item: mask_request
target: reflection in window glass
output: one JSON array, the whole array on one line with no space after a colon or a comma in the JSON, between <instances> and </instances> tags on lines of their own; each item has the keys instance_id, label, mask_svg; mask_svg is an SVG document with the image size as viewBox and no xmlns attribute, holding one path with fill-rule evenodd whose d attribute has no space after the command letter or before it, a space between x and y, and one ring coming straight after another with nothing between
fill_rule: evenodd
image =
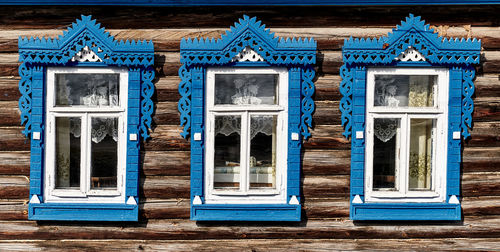
<instances>
[{"instance_id":1,"label":"reflection in window glass","mask_svg":"<svg viewBox=\"0 0 500 252\"><path fill-rule=\"evenodd\" d=\"M409 190L431 190L432 159L433 157L433 130L435 123L435 119L410 119L410 145L409 168Z\"/></svg>"},{"instance_id":2,"label":"reflection in window glass","mask_svg":"<svg viewBox=\"0 0 500 252\"><path fill-rule=\"evenodd\" d=\"M226 115L228 116L215 116L215 142L214 165L214 189L239 189L240 185L240 150L241 120L240 116Z\"/></svg>"},{"instance_id":3,"label":"reflection in window glass","mask_svg":"<svg viewBox=\"0 0 500 252\"><path fill-rule=\"evenodd\" d=\"M56 132L56 154L55 158L56 168L55 188L79 188L80 184L81 144L81 119L78 117L57 117L55 126Z\"/></svg>"},{"instance_id":4,"label":"reflection in window glass","mask_svg":"<svg viewBox=\"0 0 500 252\"><path fill-rule=\"evenodd\" d=\"M278 74L215 74L215 104L253 105L265 104L268 105L277 103L277 98Z\"/></svg>"},{"instance_id":5,"label":"reflection in window glass","mask_svg":"<svg viewBox=\"0 0 500 252\"><path fill-rule=\"evenodd\" d=\"M56 106L119 106L118 92L119 88L119 74L99 74L95 73L89 74L59 74L55 74L56 86L55 84L56 101L55 102Z\"/></svg>"},{"instance_id":6,"label":"reflection in window glass","mask_svg":"<svg viewBox=\"0 0 500 252\"><path fill-rule=\"evenodd\" d=\"M91 189L108 188L117 188L117 160L118 152L117 154L118 138L118 118L105 118L96 117L92 118L91 139Z\"/></svg>"},{"instance_id":7,"label":"reflection in window glass","mask_svg":"<svg viewBox=\"0 0 500 252\"><path fill-rule=\"evenodd\" d=\"M398 190L396 180L397 182L397 159L399 150L397 145L399 140L398 131L400 127L400 119L384 118L374 118L374 136L373 159L373 190Z\"/></svg>"},{"instance_id":8,"label":"reflection in window glass","mask_svg":"<svg viewBox=\"0 0 500 252\"><path fill-rule=\"evenodd\" d=\"M403 107L434 107L434 86L437 81L437 76L433 75L375 75L374 106Z\"/></svg>"},{"instance_id":9,"label":"reflection in window glass","mask_svg":"<svg viewBox=\"0 0 500 252\"><path fill-rule=\"evenodd\" d=\"M251 136L249 165L250 169L250 188L275 188L276 178L276 138L277 116L260 115L256 116L251 116L251 123L250 127L251 129L250 138Z\"/></svg>"}]
</instances>

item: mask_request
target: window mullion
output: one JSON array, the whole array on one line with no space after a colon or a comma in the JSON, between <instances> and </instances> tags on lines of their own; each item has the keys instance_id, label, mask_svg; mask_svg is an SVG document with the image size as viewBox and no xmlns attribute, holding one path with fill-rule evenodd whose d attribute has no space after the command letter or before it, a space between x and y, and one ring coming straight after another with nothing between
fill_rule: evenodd
<instances>
[{"instance_id":1,"label":"window mullion","mask_svg":"<svg viewBox=\"0 0 500 252\"><path fill-rule=\"evenodd\" d=\"M89 191L90 187L89 180L90 182L90 175L89 170L90 164L89 159L90 161L90 148L91 134L91 130L89 126L90 117L89 113L84 113L82 116L83 121L81 129L82 138L81 143L82 141L82 146L81 150L83 151L81 158L82 162L81 169L81 174L80 178L81 188L83 188L82 192L86 195Z\"/></svg>"},{"instance_id":2,"label":"window mullion","mask_svg":"<svg viewBox=\"0 0 500 252\"><path fill-rule=\"evenodd\" d=\"M408 191L409 171L409 143L410 132L409 115L405 114L402 118L401 132L400 149L400 187L400 191L403 195L407 195Z\"/></svg>"},{"instance_id":3,"label":"window mullion","mask_svg":"<svg viewBox=\"0 0 500 252\"><path fill-rule=\"evenodd\" d=\"M249 169L248 165L249 152L249 148L248 148L250 140L249 139L249 116L249 112L247 111L242 114L241 127L241 138L240 143L241 141L240 149L241 147L240 160L240 190L245 193L248 193L249 187Z\"/></svg>"}]
</instances>

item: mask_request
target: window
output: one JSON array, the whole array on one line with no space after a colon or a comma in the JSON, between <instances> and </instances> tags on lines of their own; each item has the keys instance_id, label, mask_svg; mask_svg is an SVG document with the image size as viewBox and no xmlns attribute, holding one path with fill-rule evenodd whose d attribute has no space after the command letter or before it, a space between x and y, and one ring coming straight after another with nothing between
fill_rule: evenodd
<instances>
[{"instance_id":1,"label":"window","mask_svg":"<svg viewBox=\"0 0 500 252\"><path fill-rule=\"evenodd\" d=\"M45 162L45 202L116 202L124 201L124 190L123 179L125 175L126 141L124 127L126 123L128 70L118 68L102 68L48 67L47 72L47 117L48 129L46 133L47 144Z\"/></svg>"},{"instance_id":2,"label":"window","mask_svg":"<svg viewBox=\"0 0 500 252\"><path fill-rule=\"evenodd\" d=\"M350 217L354 220L461 220L460 186L461 144L463 139L470 137L469 130L472 125L474 64L479 64L481 43L475 39L462 40L442 38L421 19L411 14L387 36L374 39L346 39L342 51L344 64L339 71L342 79L340 85L341 100L339 106L345 138L351 138Z\"/></svg>"},{"instance_id":3,"label":"window","mask_svg":"<svg viewBox=\"0 0 500 252\"><path fill-rule=\"evenodd\" d=\"M254 18L244 17L219 39L181 40L181 60L179 92L181 96L178 105L181 123L185 130L180 135L191 140L191 219L198 221L301 221L300 172L300 161L302 139L310 136L309 128L312 123L314 85L313 81L316 56L316 42L311 39L278 39Z\"/></svg>"},{"instance_id":4,"label":"window","mask_svg":"<svg viewBox=\"0 0 500 252\"><path fill-rule=\"evenodd\" d=\"M206 162L206 203L253 202L286 203L285 189L286 182L287 108L288 75L286 69L254 68L207 68L207 110L206 123L207 127Z\"/></svg>"},{"instance_id":5,"label":"window","mask_svg":"<svg viewBox=\"0 0 500 252\"><path fill-rule=\"evenodd\" d=\"M21 94L20 100L21 122L25 125L24 134L31 138L30 183L30 196L28 216L29 220L93 221L138 221L138 199L140 152L140 139L148 139L154 105L151 98L154 92L154 71L152 67L154 60L153 43L144 41L117 41L89 16L82 16L61 36L55 39L19 38L20 78L19 87Z\"/></svg>"},{"instance_id":6,"label":"window","mask_svg":"<svg viewBox=\"0 0 500 252\"><path fill-rule=\"evenodd\" d=\"M448 74L447 69L424 68L370 68L367 72L367 101L366 171L365 181L366 195L366 202L443 202L445 194L443 190L446 182L446 159L446 126Z\"/></svg>"}]
</instances>

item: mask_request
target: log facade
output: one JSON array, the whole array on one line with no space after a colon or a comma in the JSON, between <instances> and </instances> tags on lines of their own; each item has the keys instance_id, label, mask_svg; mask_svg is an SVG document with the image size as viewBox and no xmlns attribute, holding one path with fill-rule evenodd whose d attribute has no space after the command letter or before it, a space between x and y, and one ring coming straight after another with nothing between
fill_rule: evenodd
<instances>
[{"instance_id":1,"label":"log facade","mask_svg":"<svg viewBox=\"0 0 500 252\"><path fill-rule=\"evenodd\" d=\"M483 250L500 248L500 18L500 6L480 6L338 7L115 7L57 7L3 6L0 10L0 129L0 250L27 250L48 249L57 251L114 249L125 250L239 250L330 249L349 250L378 249L383 250L399 248L405 250L452 250L456 249ZM243 15L255 16L280 37L314 37L318 42L315 103L312 136L304 144L301 185L303 202L302 222L298 223L198 222L189 220L190 142L182 138L177 107L178 95L179 44L182 37L217 37ZM342 64L341 50L344 39L350 37L376 37L386 35L410 12L421 17L445 37L474 37L482 40L481 63L476 70L472 137L464 145L462 156L461 186L463 222L354 222L349 219L350 142L342 136L339 107L339 69ZM19 36L55 37L82 14L91 15L117 39L145 39L153 41L155 49L156 92L154 96L155 108L151 138L142 145L139 194L140 200L139 223L121 223L28 221L28 215L30 142L21 132L18 107L19 91L17 42Z\"/></svg>"}]
</instances>

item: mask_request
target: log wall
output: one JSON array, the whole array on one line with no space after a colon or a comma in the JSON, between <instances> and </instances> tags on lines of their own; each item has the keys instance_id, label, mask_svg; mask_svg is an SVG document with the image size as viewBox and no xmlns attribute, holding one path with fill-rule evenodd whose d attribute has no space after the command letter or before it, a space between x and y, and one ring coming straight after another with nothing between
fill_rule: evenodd
<instances>
[{"instance_id":1,"label":"log wall","mask_svg":"<svg viewBox=\"0 0 500 252\"><path fill-rule=\"evenodd\" d=\"M159 8L95 7L12 7L0 7L0 250L32 250L45 249L66 251L114 249L121 250L163 249L176 250L272 250L297 249L384 250L398 248L404 250L452 250L457 249L484 250L500 248L500 18L500 6L370 7L275 7ZM181 138L177 108L178 95L179 42L182 37L207 37L218 36L244 14L257 17L279 36L290 37L314 37L318 42L318 58L313 136L304 145L302 193L304 201L302 223L198 223L189 220L189 142ZM350 142L342 137L339 108L339 68L342 64L341 49L344 39L352 35L360 37L385 35L410 13L421 16L444 36L481 38L483 47L481 65L477 67L473 138L464 144L461 182L464 222L354 222L349 220L349 190ZM18 71L17 36L57 36L81 14L90 14L118 39L152 39L155 46L155 67L157 74L155 101L156 109L152 138L143 145L140 190L140 221L136 223L40 222L27 221L30 143L21 133L18 105Z\"/></svg>"}]
</instances>

